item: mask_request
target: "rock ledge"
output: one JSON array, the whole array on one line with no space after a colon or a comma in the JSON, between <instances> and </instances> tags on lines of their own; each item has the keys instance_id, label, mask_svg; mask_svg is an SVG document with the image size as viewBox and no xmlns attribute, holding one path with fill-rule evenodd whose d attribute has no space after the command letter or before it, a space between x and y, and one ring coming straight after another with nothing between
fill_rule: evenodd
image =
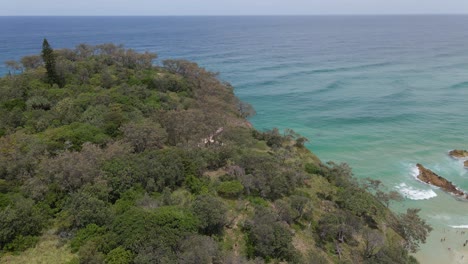
<instances>
[{"instance_id":1,"label":"rock ledge","mask_svg":"<svg viewBox=\"0 0 468 264\"><path fill-rule=\"evenodd\" d=\"M450 150L449 155L452 156L454 158L468 158L468 151L464 150L458 150L456 149L451 151Z\"/></svg>"},{"instance_id":2,"label":"rock ledge","mask_svg":"<svg viewBox=\"0 0 468 264\"><path fill-rule=\"evenodd\" d=\"M467 194L457 188L454 184L446 179L438 175L420 164L416 164L419 170L419 174L417 178L426 183L439 187L443 190L447 192L451 193L457 196L461 196L468 199Z\"/></svg>"}]
</instances>

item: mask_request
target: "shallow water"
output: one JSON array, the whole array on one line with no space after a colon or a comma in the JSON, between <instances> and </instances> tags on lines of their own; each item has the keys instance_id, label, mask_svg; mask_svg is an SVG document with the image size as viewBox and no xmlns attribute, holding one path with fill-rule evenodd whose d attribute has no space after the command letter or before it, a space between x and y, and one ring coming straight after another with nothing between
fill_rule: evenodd
<instances>
[{"instance_id":1,"label":"shallow water","mask_svg":"<svg viewBox=\"0 0 468 264\"><path fill-rule=\"evenodd\" d=\"M172 57L190 59L211 70L220 72L222 78L235 85L237 96L254 105L258 114L251 120L256 128L291 128L310 139L308 147L324 161L331 160L349 163L353 167L356 177L381 179L389 189L400 191L406 198L405 202L392 206L397 211L403 211L408 207L422 207L422 214L436 229L417 256L424 263L444 263L461 261L455 253L464 248L453 226L468 226L468 204L414 179L415 164L420 163L450 180L463 189L468 190L468 174L461 161L450 158L446 153L453 148L467 148L468 78L468 16L321 16L316 17L39 17L0 17L0 60L18 59L25 55L39 53L43 37L47 37L53 48L70 47L83 42L94 44L109 42L120 43L140 51L146 50L157 52L161 59ZM451 239L441 246L440 237L450 234ZM6 73L7 69L2 67L0 73Z\"/></svg>"}]
</instances>

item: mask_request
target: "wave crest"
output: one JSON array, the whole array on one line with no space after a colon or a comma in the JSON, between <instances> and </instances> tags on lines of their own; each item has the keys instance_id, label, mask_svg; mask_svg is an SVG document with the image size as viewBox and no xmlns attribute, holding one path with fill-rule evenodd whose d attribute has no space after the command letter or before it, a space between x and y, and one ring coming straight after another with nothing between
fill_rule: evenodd
<instances>
[{"instance_id":1,"label":"wave crest","mask_svg":"<svg viewBox=\"0 0 468 264\"><path fill-rule=\"evenodd\" d=\"M409 199L414 200L425 200L433 198L437 196L437 194L432 190L425 190L417 189L408 185L404 183L399 184L401 185L396 186L396 189L404 196Z\"/></svg>"},{"instance_id":2,"label":"wave crest","mask_svg":"<svg viewBox=\"0 0 468 264\"><path fill-rule=\"evenodd\" d=\"M450 227L457 229L468 229L468 225L451 225Z\"/></svg>"}]
</instances>

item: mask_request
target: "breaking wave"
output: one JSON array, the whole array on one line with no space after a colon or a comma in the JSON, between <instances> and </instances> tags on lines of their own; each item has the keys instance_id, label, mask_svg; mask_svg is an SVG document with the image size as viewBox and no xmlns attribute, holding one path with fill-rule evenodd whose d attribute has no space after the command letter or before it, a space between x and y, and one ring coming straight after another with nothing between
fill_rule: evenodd
<instances>
[{"instance_id":1,"label":"breaking wave","mask_svg":"<svg viewBox=\"0 0 468 264\"><path fill-rule=\"evenodd\" d=\"M427 190L417 189L408 185L404 183L399 184L401 185L396 186L396 189L405 197L412 200L425 200L433 198L437 196L437 194L432 190Z\"/></svg>"},{"instance_id":2,"label":"breaking wave","mask_svg":"<svg viewBox=\"0 0 468 264\"><path fill-rule=\"evenodd\" d=\"M468 225L451 225L450 227L458 229L468 229Z\"/></svg>"}]
</instances>

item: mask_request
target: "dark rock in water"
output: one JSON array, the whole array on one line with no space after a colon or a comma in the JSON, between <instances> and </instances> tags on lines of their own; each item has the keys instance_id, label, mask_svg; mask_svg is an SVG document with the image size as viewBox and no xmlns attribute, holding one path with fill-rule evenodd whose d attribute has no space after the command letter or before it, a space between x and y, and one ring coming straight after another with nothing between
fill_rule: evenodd
<instances>
[{"instance_id":1,"label":"dark rock in water","mask_svg":"<svg viewBox=\"0 0 468 264\"><path fill-rule=\"evenodd\" d=\"M453 150L449 152L449 155L455 158L468 158L468 151L464 150Z\"/></svg>"},{"instance_id":2,"label":"dark rock in water","mask_svg":"<svg viewBox=\"0 0 468 264\"><path fill-rule=\"evenodd\" d=\"M420 164L416 164L419 170L419 174L417 178L426 183L439 187L443 190L458 196L463 196L461 197L467 198L467 196L464 192L460 190L451 182L444 178L431 171Z\"/></svg>"},{"instance_id":3,"label":"dark rock in water","mask_svg":"<svg viewBox=\"0 0 468 264\"><path fill-rule=\"evenodd\" d=\"M467 168L468 168L468 160L464 161L464 167Z\"/></svg>"}]
</instances>

